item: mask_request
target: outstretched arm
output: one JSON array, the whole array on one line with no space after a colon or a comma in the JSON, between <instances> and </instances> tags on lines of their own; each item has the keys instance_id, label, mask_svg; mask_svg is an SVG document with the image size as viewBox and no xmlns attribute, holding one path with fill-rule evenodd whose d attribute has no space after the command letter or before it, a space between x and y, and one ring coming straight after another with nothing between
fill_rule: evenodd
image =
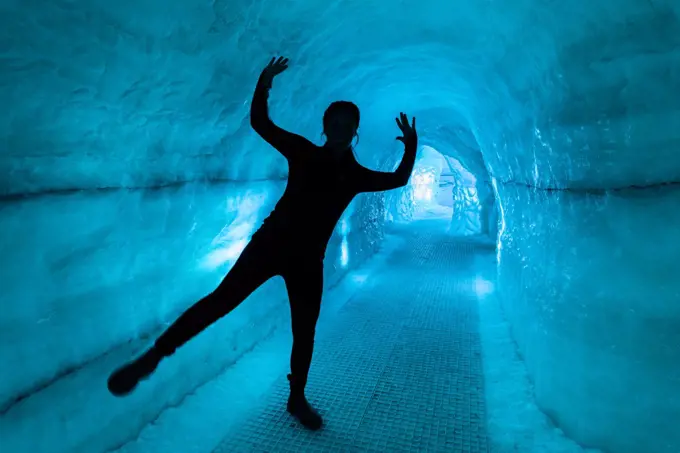
<instances>
[{"instance_id":1,"label":"outstretched arm","mask_svg":"<svg viewBox=\"0 0 680 453\"><path fill-rule=\"evenodd\" d=\"M271 119L269 115L268 103L268 99L274 77L287 69L287 65L288 59L281 57L277 60L273 58L269 64L263 71L258 80L251 105L250 116L251 127L266 141L288 159L297 156L305 146L309 145L309 141L298 135L287 131L277 126Z\"/></svg>"},{"instance_id":2,"label":"outstretched arm","mask_svg":"<svg viewBox=\"0 0 680 453\"><path fill-rule=\"evenodd\" d=\"M415 116L411 125L409 125L407 116L402 112L399 119L397 119L397 123L404 135L396 138L404 143L405 147L405 153L397 169L393 172L384 172L374 171L367 169L363 170L360 185L360 192L374 192L390 190L405 186L408 182L412 173L416 159L417 143L417 135L415 127Z\"/></svg>"}]
</instances>

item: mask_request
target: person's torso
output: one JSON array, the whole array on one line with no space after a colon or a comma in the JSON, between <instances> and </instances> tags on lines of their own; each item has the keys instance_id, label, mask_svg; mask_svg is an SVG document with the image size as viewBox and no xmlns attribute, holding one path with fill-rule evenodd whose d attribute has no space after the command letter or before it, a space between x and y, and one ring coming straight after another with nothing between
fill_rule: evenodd
<instances>
[{"instance_id":1,"label":"person's torso","mask_svg":"<svg viewBox=\"0 0 680 453\"><path fill-rule=\"evenodd\" d=\"M270 229L289 237L293 241L304 243L313 247L326 247L335 227L346 209L357 194L356 183L358 162L350 155L337 160L327 151L320 148L309 150L309 155L302 159L289 162L289 174L287 186L282 197L264 223L263 228Z\"/></svg>"}]
</instances>

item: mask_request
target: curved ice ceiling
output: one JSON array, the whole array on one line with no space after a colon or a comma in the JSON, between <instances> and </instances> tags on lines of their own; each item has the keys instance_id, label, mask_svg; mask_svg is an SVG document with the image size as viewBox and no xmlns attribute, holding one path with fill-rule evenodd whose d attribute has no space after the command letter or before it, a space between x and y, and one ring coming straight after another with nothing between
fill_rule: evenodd
<instances>
[{"instance_id":1,"label":"curved ice ceiling","mask_svg":"<svg viewBox=\"0 0 680 453\"><path fill-rule=\"evenodd\" d=\"M0 194L11 195L88 188L144 187L207 179L249 180L285 178L286 164L251 132L246 118L257 73L273 54L291 57L291 70L276 80L272 98L273 117L281 125L314 139L319 137L322 110L335 99L353 99L362 109L360 156L364 165L388 166L396 153L394 116L401 110L417 116L423 143L455 157L481 180L491 176L501 201L500 283L523 304L505 303L543 408L570 434L587 444L610 446L617 451L644 444L654 424L680 414L680 401L660 403L678 385L677 349L666 347L678 338L669 320L680 318L677 287L670 273L679 251L671 226L679 221L676 192L622 194L608 190L679 182L680 86L680 3L668 1L557 2L548 0L449 2L439 0L294 2L236 0L159 2L150 0L36 2L4 0L0 3L0 82L2 154L0 158ZM658 394L645 395L645 404L659 414L640 421L636 407L613 410L621 394L643 388L651 379L658 384ZM601 376L624 376L642 362L648 371L644 378L632 377L593 405L592 391L607 385ZM658 286L653 302L631 295ZM572 189L556 196L553 192L529 192L526 186L548 189ZM564 336L552 342L540 335L551 328ZM583 413L595 413L604 421L581 423ZM611 337L584 341L606 326ZM586 297L570 290L578 283L589 289ZM524 289L509 289L521 277ZM616 437L615 430L630 433L626 439ZM650 218L663 218L664 222L650 226ZM660 347L651 359L645 351ZM610 354L617 347L624 359ZM564 325L580 326L577 334ZM575 338L587 348L574 348Z\"/></svg>"},{"instance_id":2,"label":"curved ice ceiling","mask_svg":"<svg viewBox=\"0 0 680 453\"><path fill-rule=\"evenodd\" d=\"M356 100L363 112L362 136L365 161L393 145L395 112L403 110L419 116L422 136L444 151L451 137L475 137L485 161L497 178L548 187L614 187L676 181L680 170L680 160L673 158L677 104L671 93L678 93L677 59L668 58L680 41L672 2L640 1L612 2L493 1L455 2L445 9L439 0L387 2L170 1L160 9L153 0L89 1L87 7L67 0L46 5L4 0L2 17L3 69L1 76L3 105L11 111L0 119L0 135L8 137L2 158L3 194L88 187L140 186L205 178L250 179L282 175L281 162L250 132L246 117L255 76L271 54L286 54L293 60L291 70L277 81L273 97L273 114L283 125L315 138L320 135L320 114L329 101L340 98ZM266 151L256 159L247 154Z\"/></svg>"}]
</instances>

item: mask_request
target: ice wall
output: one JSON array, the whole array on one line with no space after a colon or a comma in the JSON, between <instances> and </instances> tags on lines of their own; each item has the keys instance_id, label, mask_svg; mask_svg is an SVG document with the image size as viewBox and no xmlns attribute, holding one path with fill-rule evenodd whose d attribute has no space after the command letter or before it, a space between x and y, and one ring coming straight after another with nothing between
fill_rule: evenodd
<instances>
[{"instance_id":1,"label":"ice wall","mask_svg":"<svg viewBox=\"0 0 680 453\"><path fill-rule=\"evenodd\" d=\"M127 400L114 400L106 391L106 375L150 341L187 306L214 288L281 194L288 168L284 159L251 132L246 116L257 73L269 56L264 50L253 53L263 58L257 67L231 62L215 53L201 63L201 46L191 56L190 41L166 38L165 24L200 26L200 19L176 5L129 4L109 9L109 4L58 2L49 5L1 2L0 7L0 98L7 107L0 117L1 152L0 157L0 317L0 451L103 452L129 440L142 427L197 386L221 372L275 328L289 321L286 293L279 279L267 284L234 313L192 343L148 385ZM360 196L339 223L326 255L326 287L335 284L345 271L361 262L379 246L384 213L382 194ZM297 83L294 77L289 89L276 87L272 111L278 121ZM319 140L320 112L314 119L304 123L310 138ZM234 85L236 71L242 71L242 85ZM229 30L222 30L220 39L223 48ZM279 121L304 134L287 120Z\"/></svg>"},{"instance_id":2,"label":"ice wall","mask_svg":"<svg viewBox=\"0 0 680 453\"><path fill-rule=\"evenodd\" d=\"M282 192L285 183L279 181L239 183L194 183L154 189L91 191L45 195L0 203L1 292L0 359L4 366L0 383L0 437L3 451L77 452L102 451L129 440L129 436L192 390L233 363L273 329L290 321L285 288L280 278L269 282L233 313L197 338L132 398L122 400L111 397L105 389L108 374L156 336L188 306L215 288ZM380 243L382 206L369 196L354 203L332 237L326 254L326 287L334 285L344 272L370 255Z\"/></svg>"},{"instance_id":3,"label":"ice wall","mask_svg":"<svg viewBox=\"0 0 680 453\"><path fill-rule=\"evenodd\" d=\"M503 301L514 335L535 385L535 394L541 408L570 435L589 445L601 445L614 452L678 451L677 422L680 415L680 363L678 359L680 307L677 303L679 295L675 269L680 246L672 225L680 220L676 208L680 191L672 186L611 192L541 191L515 186L500 186L504 213L499 254L499 283L505 290Z\"/></svg>"},{"instance_id":4,"label":"ice wall","mask_svg":"<svg viewBox=\"0 0 680 453\"><path fill-rule=\"evenodd\" d=\"M666 391L678 384L678 348L667 328L677 322L678 282L668 271L674 265L673 185L663 196L653 185L679 181L680 159L676 158L680 128L678 54L678 2L650 0L552 2L545 0L450 2L427 0L393 2L337 1L282 2L273 0L165 1L57 1L46 3L6 0L0 2L0 126L2 141L0 192L5 195L102 188L135 188L211 180L251 181L286 177L283 162L248 130L248 102L257 72L273 53L291 57L291 69L276 82L272 99L273 116L282 126L313 138L319 137L321 112L332 99L353 99L362 109L360 161L374 168L388 169L400 155L393 118L401 111L417 115L421 141L458 159L480 182L494 184L501 214L500 290L520 347L537 387L537 402L576 440L617 453L646 451L673 452L680 449L680 437L668 427L668 419L679 419L680 405ZM40 242L24 228L11 246L34 250ZM5 260L1 265L14 278L22 269ZM543 344L535 352L530 347L540 325ZM560 382L579 383L566 399ZM56 207L45 218L73 215ZM41 230L58 244L62 233ZM17 299L2 298L2 308L19 304ZM631 410L609 410L625 401ZM593 332L610 333L594 343ZM25 255L33 259L41 266L42 254ZM544 322L550 312L565 314ZM624 339L630 335L650 348ZM640 374L622 377L622 369ZM587 349L599 345L600 356ZM4 207L3 217L16 210ZM635 191L611 191L636 186ZM624 297L621 281L630 290ZM560 270L571 262L570 273ZM542 377L561 376L557 382Z\"/></svg>"},{"instance_id":5,"label":"ice wall","mask_svg":"<svg viewBox=\"0 0 680 453\"><path fill-rule=\"evenodd\" d=\"M612 452L633 453L650 451L673 452L680 450L680 439L673 420L680 420L680 343L678 334L680 285L672 270L677 260L676 220L673 207L680 201L678 148L680 144L680 101L670 94L680 89L680 28L676 7L656 2L623 2L611 7L599 3L569 11L537 11L534 20L545 25L546 31L516 45L496 67L511 78L509 85L516 108L496 113L501 120L482 125L476 135L499 192L502 217L499 258L500 286L505 310L535 386L536 401L567 434L583 444ZM540 62L532 51L547 44L548 39L555 39ZM541 64L541 72L527 73L534 62ZM523 63L522 73L510 70Z\"/></svg>"},{"instance_id":6,"label":"ice wall","mask_svg":"<svg viewBox=\"0 0 680 453\"><path fill-rule=\"evenodd\" d=\"M463 167L459 161L450 159L448 163L450 170L455 176L452 189L453 207L453 214L450 229L451 233L458 236L467 236L477 234L481 231L480 218L480 201L477 192L477 181L473 174Z\"/></svg>"}]
</instances>

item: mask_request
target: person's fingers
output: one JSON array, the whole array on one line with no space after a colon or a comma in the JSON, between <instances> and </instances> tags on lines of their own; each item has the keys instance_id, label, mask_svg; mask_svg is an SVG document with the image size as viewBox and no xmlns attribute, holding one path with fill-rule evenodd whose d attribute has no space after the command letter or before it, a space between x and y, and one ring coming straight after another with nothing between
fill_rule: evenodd
<instances>
[{"instance_id":1,"label":"person's fingers","mask_svg":"<svg viewBox=\"0 0 680 453\"><path fill-rule=\"evenodd\" d=\"M399 118L395 118L395 120L399 128L402 129L402 124L401 126L400 120Z\"/></svg>"},{"instance_id":2,"label":"person's fingers","mask_svg":"<svg viewBox=\"0 0 680 453\"><path fill-rule=\"evenodd\" d=\"M404 142L404 137L396 137L396 140Z\"/></svg>"},{"instance_id":3,"label":"person's fingers","mask_svg":"<svg viewBox=\"0 0 680 453\"><path fill-rule=\"evenodd\" d=\"M416 130L416 120L415 115L412 120L412 126L411 126L414 131Z\"/></svg>"},{"instance_id":4,"label":"person's fingers","mask_svg":"<svg viewBox=\"0 0 680 453\"><path fill-rule=\"evenodd\" d=\"M268 66L272 66L275 62L276 61L276 57L273 57L269 63Z\"/></svg>"},{"instance_id":5,"label":"person's fingers","mask_svg":"<svg viewBox=\"0 0 680 453\"><path fill-rule=\"evenodd\" d=\"M289 59L288 58L284 58L282 62L283 65L287 65L289 61Z\"/></svg>"}]
</instances>

